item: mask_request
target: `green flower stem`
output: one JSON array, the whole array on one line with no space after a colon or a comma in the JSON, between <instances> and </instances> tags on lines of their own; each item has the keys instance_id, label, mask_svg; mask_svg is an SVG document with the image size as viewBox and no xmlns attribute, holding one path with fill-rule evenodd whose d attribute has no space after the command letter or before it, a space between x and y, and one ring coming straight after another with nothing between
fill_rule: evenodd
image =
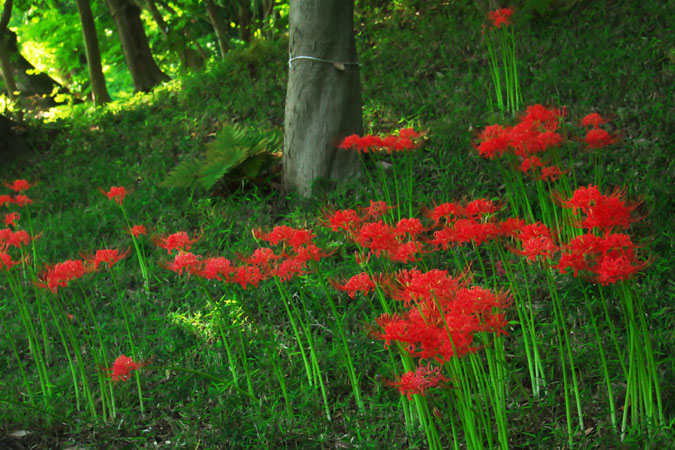
<instances>
[{"instance_id":1,"label":"green flower stem","mask_svg":"<svg viewBox=\"0 0 675 450\"><path fill-rule=\"evenodd\" d=\"M237 365L236 359L233 355L230 344L226 336L222 323L223 315L219 307L215 303L205 284L204 280L200 277L196 277L200 286L204 292L209 304L216 312L218 316L217 323L218 328L224 348L225 348L230 370L232 374L232 377L235 388L239 388L238 382Z\"/></svg>"},{"instance_id":2,"label":"green flower stem","mask_svg":"<svg viewBox=\"0 0 675 450\"><path fill-rule=\"evenodd\" d=\"M29 348L37 369L42 392L46 399L51 399L52 394L47 365L43 356L44 352L40 345L40 341L34 328L31 321L32 314L24 297L23 292L19 285L19 281L12 277L9 270L5 270L6 279L15 298L19 307L19 312L28 340Z\"/></svg>"},{"instance_id":3,"label":"green flower stem","mask_svg":"<svg viewBox=\"0 0 675 450\"><path fill-rule=\"evenodd\" d=\"M657 403L659 424L664 427L666 423L664 414L659 380L657 366L655 358L650 335L646 320L647 315L644 309L644 304L640 298L637 298L635 302L644 344L648 364L649 376L653 385ZM633 298L634 286L634 280L629 280L629 283L622 283L625 292L624 297L630 300Z\"/></svg>"},{"instance_id":4,"label":"green flower stem","mask_svg":"<svg viewBox=\"0 0 675 450\"><path fill-rule=\"evenodd\" d=\"M559 335L562 334L563 340L560 344L562 346L564 344L569 362L572 379L580 430L584 430L584 423L579 388L572 350L569 341L567 328L565 324L565 320L561 302L550 270L546 270L547 279L553 303L553 307L556 312L555 316L559 329Z\"/></svg>"},{"instance_id":5,"label":"green flower stem","mask_svg":"<svg viewBox=\"0 0 675 450\"><path fill-rule=\"evenodd\" d=\"M113 271L111 267L110 273L117 295L118 302L122 311L124 321L127 333L128 340L132 353L132 360L136 362L140 360L136 346L134 342L130 327L123 294L122 293ZM140 411L143 417L145 414L140 378L137 370L134 375L136 383L139 400Z\"/></svg>"},{"instance_id":6,"label":"green flower stem","mask_svg":"<svg viewBox=\"0 0 675 450\"><path fill-rule=\"evenodd\" d=\"M58 332L65 354L67 358L70 371L71 372L76 399L76 408L79 412L81 409L80 396L75 366L74 365L63 330L60 324L63 323L65 327L69 327L68 319L62 312L58 306L55 308L51 301L49 300L47 295L44 296L50 313L51 314ZM55 295L53 300L56 300ZM57 310L60 314L57 314Z\"/></svg>"},{"instance_id":7,"label":"green flower stem","mask_svg":"<svg viewBox=\"0 0 675 450\"><path fill-rule=\"evenodd\" d=\"M144 287L147 293L150 291L149 282L149 273L143 253L135 236L131 233L132 242L134 246L139 264L144 283ZM125 209L121 203L119 206L129 230L131 230L132 226Z\"/></svg>"},{"instance_id":8,"label":"green flower stem","mask_svg":"<svg viewBox=\"0 0 675 450\"><path fill-rule=\"evenodd\" d=\"M102 357L102 364L92 344L91 353L94 358L94 364L98 366L109 367L106 348L101 333L101 328L98 323L88 296L85 293L80 283L79 285L81 294L95 330L99 345L100 353ZM107 381L99 369L97 372L99 383L102 393L101 399L104 412L106 407L106 400L107 396L104 391L104 385L108 385L110 395L109 399L110 403L110 418L114 419L116 415L116 410L114 398L113 385L112 383Z\"/></svg>"},{"instance_id":9,"label":"green flower stem","mask_svg":"<svg viewBox=\"0 0 675 450\"><path fill-rule=\"evenodd\" d=\"M296 338L296 342L299 348L306 372L308 381L311 387L313 384L313 375L312 370L304 349L304 344L297 327L296 322L290 308L290 303L291 299L289 298L285 289L279 280L277 276L273 276L274 280L281 297L292 328Z\"/></svg>"},{"instance_id":10,"label":"green flower stem","mask_svg":"<svg viewBox=\"0 0 675 450\"><path fill-rule=\"evenodd\" d=\"M17 350L15 342L5 320L3 311L0 311L0 318L8 340L11 346L20 371L25 389L26 389L31 405L34 406L35 404L35 400L30 383L25 372L23 363L21 359ZM48 397L44 396L45 402L47 406L47 401Z\"/></svg>"},{"instance_id":11,"label":"green flower stem","mask_svg":"<svg viewBox=\"0 0 675 450\"><path fill-rule=\"evenodd\" d=\"M608 399L610 410L610 417L613 430L617 431L617 424L616 411L613 392L611 384L611 379L609 372L605 354L597 325L595 314L591 306L592 302L588 294L586 286L580 281L579 282L580 289L584 296L584 302L587 308L596 340L598 352L600 356L602 368L602 372L608 393Z\"/></svg>"},{"instance_id":12,"label":"green flower stem","mask_svg":"<svg viewBox=\"0 0 675 450\"><path fill-rule=\"evenodd\" d=\"M320 282L334 317L342 343L344 356L347 364L348 376L349 376L356 404L359 411L363 412L365 408L358 383L358 379L355 372L352 359L342 325L342 317L339 315L331 294L328 288L328 284L316 261L312 261L315 271L319 275Z\"/></svg>"}]
</instances>

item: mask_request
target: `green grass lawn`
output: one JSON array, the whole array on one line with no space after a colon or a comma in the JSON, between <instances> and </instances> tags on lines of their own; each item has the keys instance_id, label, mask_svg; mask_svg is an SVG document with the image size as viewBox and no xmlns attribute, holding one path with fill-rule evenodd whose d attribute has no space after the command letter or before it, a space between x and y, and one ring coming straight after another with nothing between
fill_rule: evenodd
<instances>
[{"instance_id":1,"label":"green grass lawn","mask_svg":"<svg viewBox=\"0 0 675 450\"><path fill-rule=\"evenodd\" d=\"M455 378L409 400L388 384L417 363L397 345L386 346L371 333L388 306L403 314L402 305L378 291L351 296L332 287L328 279L341 283L363 270L387 273L419 266L374 257L367 267L354 261L360 246L321 223L326 211L366 207L386 194L363 176L340 184L318 183L310 200L279 192L279 165L274 162L255 179L226 179L211 189L169 189L158 186L178 163L198 157L226 124L270 134L281 133L287 75L287 37L257 43L209 66L206 72L172 81L150 93L122 99L96 111L83 104L62 109L52 119L31 125L32 154L3 166L2 180L26 179L32 182L30 213L22 208L19 228L40 234L23 267L13 268L1 285L3 325L0 346L0 435L28 432L18 440L30 448L427 448L430 434L445 448L504 447L500 432L512 448L569 448L569 420L574 448L666 448L673 439L675 384L673 317L673 183L672 114L674 52L666 7L659 2L621 2L596 1L515 17L518 67L524 103L567 109L566 129L572 130L584 116L594 111L611 120L607 127L619 140L602 151L602 191L608 195L617 185L637 206L628 232L648 265L623 288L601 287L507 253L494 246L467 245L426 256L420 270L440 269L456 277L470 264L475 285L529 298L546 385L535 397L521 325L514 304L504 309L507 336L476 335L476 353L446 365ZM509 186L496 162L481 158L473 147L485 126L506 122L489 106L492 88L481 27L485 19L472 2L373 2L357 5L355 22L362 83L364 129L383 136L405 127L428 131L412 160L415 195L402 197L428 228L432 223L421 212L445 202L467 203L480 197L505 204L497 218L509 218ZM330 255L289 283L262 282L256 287L180 275L167 269L174 257L149 238L183 231L200 237L188 251L206 257L224 256L236 265L264 243L252 230L267 232L280 225L313 229L317 245ZM54 295L34 286L32 276L49 266L106 248L131 250L114 268L84 275ZM618 356L615 348L629 348L647 330L656 366L660 387L662 424L648 407L625 405L626 395L646 396L645 405L657 404L651 387L628 394L622 366L642 354L631 367L649 366L646 346ZM131 225L144 224L150 233L137 239L148 268L148 290L120 207L100 193L121 185L129 191L123 204ZM122 353L143 365L125 381L110 382L104 370ZM571 158L578 187L594 183L594 154L580 151ZM35 330L35 341L50 352L44 365L53 396L47 401L26 331ZM613 428L599 348L605 349L619 425ZM501 257L516 260L513 273L498 276L495 261ZM640 305L632 320L621 308L627 291ZM523 191L534 204L538 199L536 184L525 177ZM499 414L489 408L488 393L503 396ZM473 411L458 413L460 401L475 402ZM81 349L70 365L63 347ZM579 398L573 396L571 353ZM550 210L534 206L537 221ZM580 426L576 402L581 405L585 426ZM497 386L488 386L494 374L502 374ZM367 169L374 178L377 166L368 161ZM499 361L499 369L488 368L491 357ZM470 433L467 418L480 425ZM477 380L458 378L476 372ZM571 139L575 152L584 145ZM386 176L392 193L394 175Z\"/></svg>"}]
</instances>

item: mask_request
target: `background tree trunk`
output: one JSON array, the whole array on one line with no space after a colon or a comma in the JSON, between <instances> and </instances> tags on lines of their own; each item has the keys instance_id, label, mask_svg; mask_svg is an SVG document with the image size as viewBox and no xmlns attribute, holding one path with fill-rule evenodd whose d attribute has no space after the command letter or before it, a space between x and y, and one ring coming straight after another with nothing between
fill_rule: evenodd
<instances>
[{"instance_id":1,"label":"background tree trunk","mask_svg":"<svg viewBox=\"0 0 675 450\"><path fill-rule=\"evenodd\" d=\"M229 49L229 41L225 24L221 16L218 8L212 0L205 0L205 4L211 24L216 34L221 54L221 58L223 58Z\"/></svg>"},{"instance_id":2,"label":"background tree trunk","mask_svg":"<svg viewBox=\"0 0 675 450\"><path fill-rule=\"evenodd\" d=\"M111 101L106 85L105 79L102 71L100 51L97 38L95 24L90 5L89 0L77 0L77 6L81 21L86 50L89 74L94 104L98 106Z\"/></svg>"},{"instance_id":3,"label":"background tree trunk","mask_svg":"<svg viewBox=\"0 0 675 450\"><path fill-rule=\"evenodd\" d=\"M15 100L15 96L14 92L17 91L17 88L10 61L10 55L8 43L9 35L8 24L11 17L11 13L13 4L13 0L5 0L2 13L0 17L0 67L7 92L7 94L10 100Z\"/></svg>"},{"instance_id":4,"label":"background tree trunk","mask_svg":"<svg viewBox=\"0 0 675 450\"><path fill-rule=\"evenodd\" d=\"M140 8L129 0L105 0L115 22L126 62L132 77L135 91L148 91L163 81L168 81L169 77L161 71L155 62L150 49L140 16Z\"/></svg>"},{"instance_id":5,"label":"background tree trunk","mask_svg":"<svg viewBox=\"0 0 675 450\"><path fill-rule=\"evenodd\" d=\"M336 64L306 59L295 59L290 67L285 110L283 168L283 186L285 190L297 190L304 196L310 196L312 182L318 177L341 179L357 174L359 170L358 154L335 148L340 140L349 134L362 134L361 98L358 64L343 64L356 62L356 51L353 28L353 0L293 0L290 5L290 37L289 50L292 57L307 56L340 62Z\"/></svg>"}]
</instances>

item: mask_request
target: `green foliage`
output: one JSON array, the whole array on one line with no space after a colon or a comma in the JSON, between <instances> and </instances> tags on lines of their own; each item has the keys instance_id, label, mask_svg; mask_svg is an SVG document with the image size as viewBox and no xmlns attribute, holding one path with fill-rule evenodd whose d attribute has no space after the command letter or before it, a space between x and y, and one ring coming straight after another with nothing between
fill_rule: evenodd
<instances>
[{"instance_id":1,"label":"green foliage","mask_svg":"<svg viewBox=\"0 0 675 450\"><path fill-rule=\"evenodd\" d=\"M193 188L200 186L206 190L210 190L227 174L230 181L237 181L256 177L273 163L275 158L272 152L279 142L279 133L275 132L265 133L252 128L243 128L236 126L225 126L216 136L214 140L206 144L206 151L203 158L183 161L170 172L160 186L172 188Z\"/></svg>"}]
</instances>

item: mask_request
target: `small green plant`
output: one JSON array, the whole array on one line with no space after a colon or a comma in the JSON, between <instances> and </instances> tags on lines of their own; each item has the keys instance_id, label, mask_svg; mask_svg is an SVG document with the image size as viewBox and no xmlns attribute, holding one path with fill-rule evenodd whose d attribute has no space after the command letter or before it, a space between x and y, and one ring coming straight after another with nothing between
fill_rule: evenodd
<instances>
[{"instance_id":1,"label":"small green plant","mask_svg":"<svg viewBox=\"0 0 675 450\"><path fill-rule=\"evenodd\" d=\"M171 188L195 188L199 186L207 190L211 189L227 174L229 180L236 181L255 178L270 168L276 158L273 149L278 145L279 135L278 131L263 132L253 128L244 128L228 125L218 132L214 140L206 144L206 152L204 157L182 162L175 167L162 182L160 186Z\"/></svg>"}]
</instances>

